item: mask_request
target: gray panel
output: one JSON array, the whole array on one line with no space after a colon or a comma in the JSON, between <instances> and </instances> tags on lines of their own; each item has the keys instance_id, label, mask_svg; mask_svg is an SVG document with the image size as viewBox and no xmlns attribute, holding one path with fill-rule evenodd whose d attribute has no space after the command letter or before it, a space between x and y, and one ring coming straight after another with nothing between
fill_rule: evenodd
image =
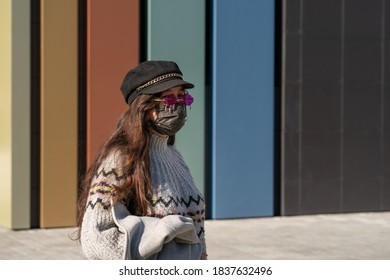
<instances>
[{"instance_id":1,"label":"gray panel","mask_svg":"<svg viewBox=\"0 0 390 280\"><path fill-rule=\"evenodd\" d=\"M285 87L285 91L284 100L285 105L284 120L285 118L284 129L286 131L293 132L297 132L299 128L299 119L301 107L300 102L300 85L297 83L287 83Z\"/></svg>"},{"instance_id":2,"label":"gray panel","mask_svg":"<svg viewBox=\"0 0 390 280\"><path fill-rule=\"evenodd\" d=\"M305 81L339 81L341 72L341 37L338 35L308 34L304 33L302 51L303 52L302 79Z\"/></svg>"},{"instance_id":3,"label":"gray panel","mask_svg":"<svg viewBox=\"0 0 390 280\"><path fill-rule=\"evenodd\" d=\"M309 133L304 132L302 135L302 179L331 179L340 178L340 135L338 132L330 133L319 132Z\"/></svg>"},{"instance_id":4,"label":"gray panel","mask_svg":"<svg viewBox=\"0 0 390 280\"><path fill-rule=\"evenodd\" d=\"M364 39L358 39L350 37L345 37L345 44L344 57L345 73L344 77L346 82L351 81L355 81L364 82L368 81L375 82L380 82L381 78L381 69L382 64L381 51L381 42L378 38L377 40L371 39L372 40Z\"/></svg>"},{"instance_id":5,"label":"gray panel","mask_svg":"<svg viewBox=\"0 0 390 280\"><path fill-rule=\"evenodd\" d=\"M289 82L299 82L300 80L300 58L301 60L300 51L300 36L295 34L293 35L288 34L287 33L285 41L286 47L285 70L285 80Z\"/></svg>"},{"instance_id":6,"label":"gray panel","mask_svg":"<svg viewBox=\"0 0 390 280\"><path fill-rule=\"evenodd\" d=\"M389 145L390 141L390 129L386 129L384 130L383 139L384 146L383 157L383 175L389 179L390 179L390 149Z\"/></svg>"},{"instance_id":7,"label":"gray panel","mask_svg":"<svg viewBox=\"0 0 390 280\"><path fill-rule=\"evenodd\" d=\"M381 174L381 157L380 142L381 134L378 132L350 131L344 133L344 154L343 156L344 160L343 164L344 174L344 178L349 179L378 178Z\"/></svg>"},{"instance_id":8,"label":"gray panel","mask_svg":"<svg viewBox=\"0 0 390 280\"><path fill-rule=\"evenodd\" d=\"M376 179L352 179L344 180L343 193L343 211L347 212L364 211L376 211L381 210L381 200L380 179L374 178Z\"/></svg>"},{"instance_id":9,"label":"gray panel","mask_svg":"<svg viewBox=\"0 0 390 280\"><path fill-rule=\"evenodd\" d=\"M282 165L284 172L282 210L284 215L300 213L300 214L359 211L372 211L390 208L390 135L390 2L386 0L308 0L294 1L284 0L286 19L284 28L285 34L285 62L283 70L286 78L284 86L284 133Z\"/></svg>"},{"instance_id":10,"label":"gray panel","mask_svg":"<svg viewBox=\"0 0 390 280\"><path fill-rule=\"evenodd\" d=\"M375 34L373 33L379 34L381 30L382 10L382 0L345 0L345 33Z\"/></svg>"},{"instance_id":11,"label":"gray panel","mask_svg":"<svg viewBox=\"0 0 390 280\"><path fill-rule=\"evenodd\" d=\"M328 0L324 1L320 0L303 0L303 29L307 32L328 32L336 34L340 32L341 28L341 15L342 1L338 0Z\"/></svg>"},{"instance_id":12,"label":"gray panel","mask_svg":"<svg viewBox=\"0 0 390 280\"><path fill-rule=\"evenodd\" d=\"M383 42L383 47L382 45L384 52L384 79L388 86L390 86L390 31L389 31L386 36L385 40ZM386 16L389 18L390 18L390 13ZM387 90L386 92L388 92ZM389 5L390 7L390 4ZM390 26L389 27L390 29Z\"/></svg>"},{"instance_id":13,"label":"gray panel","mask_svg":"<svg viewBox=\"0 0 390 280\"><path fill-rule=\"evenodd\" d=\"M383 105L384 109L384 117L383 115L384 121L384 129L390 130L390 82L386 84L386 85L384 88L384 97L383 95L384 103ZM389 143L390 143L390 142L386 142Z\"/></svg>"},{"instance_id":14,"label":"gray panel","mask_svg":"<svg viewBox=\"0 0 390 280\"><path fill-rule=\"evenodd\" d=\"M302 90L302 127L303 131L340 131L340 83L335 83L313 82L311 83L304 83Z\"/></svg>"},{"instance_id":15,"label":"gray panel","mask_svg":"<svg viewBox=\"0 0 390 280\"><path fill-rule=\"evenodd\" d=\"M387 38L389 38L390 32L390 4L388 0L385 3L385 7L384 11L385 15L385 30Z\"/></svg>"},{"instance_id":16,"label":"gray panel","mask_svg":"<svg viewBox=\"0 0 390 280\"><path fill-rule=\"evenodd\" d=\"M298 179L300 175L299 172L299 134L297 133L288 133L288 132L284 134L284 176L285 180L293 180Z\"/></svg>"},{"instance_id":17,"label":"gray panel","mask_svg":"<svg viewBox=\"0 0 390 280\"><path fill-rule=\"evenodd\" d=\"M344 130L372 130L379 131L381 128L381 87L377 84L344 84Z\"/></svg>"},{"instance_id":18,"label":"gray panel","mask_svg":"<svg viewBox=\"0 0 390 280\"><path fill-rule=\"evenodd\" d=\"M340 181L337 179L322 179L318 180L302 180L302 207L301 205L302 213L300 214L312 214L329 213L333 213L340 212L341 208L340 191Z\"/></svg>"},{"instance_id":19,"label":"gray panel","mask_svg":"<svg viewBox=\"0 0 390 280\"><path fill-rule=\"evenodd\" d=\"M283 183L282 206L282 215L297 215L301 214L300 207L300 197L299 180L287 180L283 182Z\"/></svg>"},{"instance_id":20,"label":"gray panel","mask_svg":"<svg viewBox=\"0 0 390 280\"><path fill-rule=\"evenodd\" d=\"M382 209L380 210L389 211L390 211L390 177L385 177L383 182L382 199Z\"/></svg>"},{"instance_id":21,"label":"gray panel","mask_svg":"<svg viewBox=\"0 0 390 280\"><path fill-rule=\"evenodd\" d=\"M301 18L300 9L300 1L302 0L287 0L289 1L285 1L286 5L286 11L288 11L286 14L286 32L289 33L298 33L300 28L300 16Z\"/></svg>"}]
</instances>

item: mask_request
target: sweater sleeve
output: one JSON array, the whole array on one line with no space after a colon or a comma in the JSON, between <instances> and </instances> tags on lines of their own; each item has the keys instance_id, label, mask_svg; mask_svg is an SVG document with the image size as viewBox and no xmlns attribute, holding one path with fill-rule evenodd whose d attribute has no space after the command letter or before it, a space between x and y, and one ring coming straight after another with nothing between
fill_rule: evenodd
<instances>
[{"instance_id":1,"label":"sweater sleeve","mask_svg":"<svg viewBox=\"0 0 390 280\"><path fill-rule=\"evenodd\" d=\"M120 232L115 223L114 219L110 210L111 206L110 200L114 190L117 186L123 183L123 176L120 169L117 167L118 157L114 154L106 159L101 165L92 181L86 207L81 230L81 245L84 253L88 259L119 259L123 258L124 248L124 234Z\"/></svg>"}]
</instances>

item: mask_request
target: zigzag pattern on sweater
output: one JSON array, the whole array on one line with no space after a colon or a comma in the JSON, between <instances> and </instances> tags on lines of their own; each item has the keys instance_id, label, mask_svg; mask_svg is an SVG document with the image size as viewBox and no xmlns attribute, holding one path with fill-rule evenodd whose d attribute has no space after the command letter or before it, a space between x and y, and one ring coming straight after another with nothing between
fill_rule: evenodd
<instances>
[{"instance_id":1,"label":"zigzag pattern on sweater","mask_svg":"<svg viewBox=\"0 0 390 280\"><path fill-rule=\"evenodd\" d=\"M153 207L154 207L158 204L162 204L165 207L169 207L173 202L177 208L178 205L183 206L183 204L187 207L189 207L193 201L196 205L199 205L201 201L204 202L204 199L199 195L198 195L196 200L192 195L190 195L187 202L182 196L182 198L176 197L176 199L170 195L168 199L164 199L163 197L159 197L158 199L151 202Z\"/></svg>"},{"instance_id":2,"label":"zigzag pattern on sweater","mask_svg":"<svg viewBox=\"0 0 390 280\"><path fill-rule=\"evenodd\" d=\"M204 227L200 227L200 230L197 234L200 239L202 235L203 234L205 233Z\"/></svg>"},{"instance_id":3,"label":"zigzag pattern on sweater","mask_svg":"<svg viewBox=\"0 0 390 280\"><path fill-rule=\"evenodd\" d=\"M205 210L201 210L199 211L194 212L196 213L191 212L183 213L178 213L178 215L187 216L185 217L190 217L194 222L195 223L200 223L205 220Z\"/></svg>"},{"instance_id":4,"label":"zigzag pattern on sweater","mask_svg":"<svg viewBox=\"0 0 390 280\"><path fill-rule=\"evenodd\" d=\"M109 202L105 203L103 201L101 198L97 198L95 202L93 203L92 201L88 201L87 208L89 207L93 209L97 206L99 207L103 207L103 209L108 210L110 208L111 204Z\"/></svg>"},{"instance_id":5,"label":"zigzag pattern on sweater","mask_svg":"<svg viewBox=\"0 0 390 280\"><path fill-rule=\"evenodd\" d=\"M93 195L97 193L103 194L112 193L117 186L117 185L106 183L108 182L101 181L100 182L94 183L91 188L89 194L92 195Z\"/></svg>"},{"instance_id":6,"label":"zigzag pattern on sweater","mask_svg":"<svg viewBox=\"0 0 390 280\"><path fill-rule=\"evenodd\" d=\"M99 172L97 172L95 176L97 179L100 175L104 175L102 176L107 177L112 174L114 175L116 180L119 181L123 179L124 177L124 175L119 175L119 174L116 169L117 168L113 168L108 171L106 171L103 167Z\"/></svg>"}]
</instances>

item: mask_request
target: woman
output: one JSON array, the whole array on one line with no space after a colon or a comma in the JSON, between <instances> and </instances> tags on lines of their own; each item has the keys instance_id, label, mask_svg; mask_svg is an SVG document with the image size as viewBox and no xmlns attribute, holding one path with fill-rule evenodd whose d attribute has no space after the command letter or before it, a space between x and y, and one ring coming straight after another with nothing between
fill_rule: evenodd
<instances>
[{"instance_id":1,"label":"woman","mask_svg":"<svg viewBox=\"0 0 390 280\"><path fill-rule=\"evenodd\" d=\"M116 130L99 151L84 179L78 205L78 218L79 236L83 251L89 259L207 259L204 229L205 206L203 197L195 186L189 170L178 150L173 146L175 133L185 124L187 106L192 104L193 98L184 90L195 86L183 80L182 73L176 63L169 61L145 61L127 73L121 86L121 91L129 107L118 122Z\"/></svg>"}]
</instances>

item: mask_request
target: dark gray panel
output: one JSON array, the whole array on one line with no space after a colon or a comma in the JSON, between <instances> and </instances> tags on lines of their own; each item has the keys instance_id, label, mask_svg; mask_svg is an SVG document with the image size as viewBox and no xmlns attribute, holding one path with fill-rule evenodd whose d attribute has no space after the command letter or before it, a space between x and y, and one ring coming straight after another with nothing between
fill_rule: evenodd
<instances>
[{"instance_id":1,"label":"dark gray panel","mask_svg":"<svg viewBox=\"0 0 390 280\"><path fill-rule=\"evenodd\" d=\"M353 179L345 180L343 186L343 212L351 212L376 211L381 210L381 200L380 179L374 178L376 179Z\"/></svg>"},{"instance_id":2,"label":"dark gray panel","mask_svg":"<svg viewBox=\"0 0 390 280\"><path fill-rule=\"evenodd\" d=\"M339 0L327 0L323 1L307 0L303 0L303 30L306 32L328 32L336 34L341 32L341 12L342 2Z\"/></svg>"},{"instance_id":3,"label":"dark gray panel","mask_svg":"<svg viewBox=\"0 0 390 280\"><path fill-rule=\"evenodd\" d=\"M301 9L300 0L285 0L286 18L286 24L285 28L287 33L298 33L300 28L300 15L301 17L300 11Z\"/></svg>"},{"instance_id":4,"label":"dark gray panel","mask_svg":"<svg viewBox=\"0 0 390 280\"><path fill-rule=\"evenodd\" d=\"M299 82L300 80L300 65L301 65L300 61L301 57L300 52L300 36L298 35L292 35L288 34L287 36L286 34L286 48L285 67L284 72L285 70L285 80L289 82Z\"/></svg>"},{"instance_id":5,"label":"dark gray panel","mask_svg":"<svg viewBox=\"0 0 390 280\"><path fill-rule=\"evenodd\" d=\"M320 132L314 133L308 133L304 132L302 135L302 179L333 179L340 178L340 133L324 133Z\"/></svg>"},{"instance_id":6,"label":"dark gray panel","mask_svg":"<svg viewBox=\"0 0 390 280\"><path fill-rule=\"evenodd\" d=\"M301 105L300 104L300 84L294 83L286 83L285 87L284 106L284 118L285 124L283 130L290 132L297 132L299 128L299 118Z\"/></svg>"},{"instance_id":7,"label":"dark gray panel","mask_svg":"<svg viewBox=\"0 0 390 280\"><path fill-rule=\"evenodd\" d=\"M283 190L283 195L284 199L282 201L283 204L282 209L282 215L297 215L301 214L300 211L300 195L299 184L298 180L286 180L283 185L284 189Z\"/></svg>"},{"instance_id":8,"label":"dark gray panel","mask_svg":"<svg viewBox=\"0 0 390 280\"><path fill-rule=\"evenodd\" d=\"M40 225L40 186L38 185L32 185L31 187L31 191L30 195L31 199L30 200L31 204L30 206L31 212L30 216L31 218L30 223L31 221L31 228L38 228Z\"/></svg>"},{"instance_id":9,"label":"dark gray panel","mask_svg":"<svg viewBox=\"0 0 390 280\"><path fill-rule=\"evenodd\" d=\"M390 210L390 129L385 129L383 135L384 139L383 164L383 172L384 178L382 201L383 210Z\"/></svg>"},{"instance_id":10,"label":"dark gray panel","mask_svg":"<svg viewBox=\"0 0 390 280\"><path fill-rule=\"evenodd\" d=\"M390 129L385 129L383 135L384 150L383 153L383 165L384 163L383 170L383 175L386 177L390 179Z\"/></svg>"},{"instance_id":11,"label":"dark gray panel","mask_svg":"<svg viewBox=\"0 0 390 280\"><path fill-rule=\"evenodd\" d=\"M291 180L298 179L299 177L299 134L297 133L285 133L284 136L284 155L283 159L284 161L282 163L284 167L284 174L282 174L284 180Z\"/></svg>"},{"instance_id":12,"label":"dark gray panel","mask_svg":"<svg viewBox=\"0 0 390 280\"><path fill-rule=\"evenodd\" d=\"M390 35L389 33L387 40L385 41L383 46L385 51L384 58L384 80L387 85L390 86ZM390 88L389 86L388 88ZM390 18L390 15L389 16Z\"/></svg>"},{"instance_id":13,"label":"dark gray panel","mask_svg":"<svg viewBox=\"0 0 390 280\"><path fill-rule=\"evenodd\" d=\"M30 125L31 125L30 129L32 134L39 134L40 132L40 93L39 91L40 87L40 82L39 78L34 78L32 79L31 80L31 100L30 98L31 106L31 120Z\"/></svg>"},{"instance_id":14,"label":"dark gray panel","mask_svg":"<svg viewBox=\"0 0 390 280\"><path fill-rule=\"evenodd\" d=\"M380 34L381 30L382 14L382 0L345 0L345 32L348 33L373 34L375 33Z\"/></svg>"},{"instance_id":15,"label":"dark gray panel","mask_svg":"<svg viewBox=\"0 0 390 280\"><path fill-rule=\"evenodd\" d=\"M390 82L388 82L384 88L384 97L383 95L384 101L384 105L383 103L384 111L384 128L388 130L390 130ZM390 145L390 142L388 142L388 145Z\"/></svg>"},{"instance_id":16,"label":"dark gray panel","mask_svg":"<svg viewBox=\"0 0 390 280\"><path fill-rule=\"evenodd\" d=\"M340 212L341 208L340 193L340 181L336 179L337 180L303 180L302 183L302 207L301 205L302 213L300 214L308 214L331 213L335 213Z\"/></svg>"},{"instance_id":17,"label":"dark gray panel","mask_svg":"<svg viewBox=\"0 0 390 280\"><path fill-rule=\"evenodd\" d=\"M379 132L350 131L349 131L344 133L343 157L344 161L343 160L344 178L347 179L378 178L381 174L380 136L381 136Z\"/></svg>"},{"instance_id":18,"label":"dark gray panel","mask_svg":"<svg viewBox=\"0 0 390 280\"><path fill-rule=\"evenodd\" d=\"M303 65L302 70L302 77L303 81L339 81L341 74L341 36L333 35L335 36L329 36L317 33L319 34L305 34L303 38L303 56L302 61Z\"/></svg>"},{"instance_id":19,"label":"dark gray panel","mask_svg":"<svg viewBox=\"0 0 390 280\"><path fill-rule=\"evenodd\" d=\"M379 131L381 128L381 86L377 84L344 84L344 130L374 130Z\"/></svg>"},{"instance_id":20,"label":"dark gray panel","mask_svg":"<svg viewBox=\"0 0 390 280\"><path fill-rule=\"evenodd\" d=\"M30 173L31 179L31 184L32 186L37 185L39 190L40 174L40 161L39 163L40 155L40 149L36 149L34 145L34 149L31 149L31 175ZM39 134L31 134L31 140L33 144L39 143Z\"/></svg>"},{"instance_id":21,"label":"dark gray panel","mask_svg":"<svg viewBox=\"0 0 390 280\"><path fill-rule=\"evenodd\" d=\"M363 82L367 81L380 83L381 79L381 65L382 61L381 52L381 41L379 40L358 39L350 37L345 37L344 64L345 68L345 72L344 77L346 82L351 81L356 81Z\"/></svg>"},{"instance_id":22,"label":"dark gray panel","mask_svg":"<svg viewBox=\"0 0 390 280\"><path fill-rule=\"evenodd\" d=\"M341 88L339 83L320 83L309 82L303 83L302 90L302 125L303 131L336 131L340 131L340 88Z\"/></svg>"},{"instance_id":23,"label":"dark gray panel","mask_svg":"<svg viewBox=\"0 0 390 280\"><path fill-rule=\"evenodd\" d=\"M383 188L382 193L382 210L386 211L390 211L390 177L385 177L384 180Z\"/></svg>"},{"instance_id":24,"label":"dark gray panel","mask_svg":"<svg viewBox=\"0 0 390 280\"><path fill-rule=\"evenodd\" d=\"M389 37L390 33L390 4L388 0L387 1L385 0L386 1L385 4L385 28L386 36Z\"/></svg>"}]
</instances>

